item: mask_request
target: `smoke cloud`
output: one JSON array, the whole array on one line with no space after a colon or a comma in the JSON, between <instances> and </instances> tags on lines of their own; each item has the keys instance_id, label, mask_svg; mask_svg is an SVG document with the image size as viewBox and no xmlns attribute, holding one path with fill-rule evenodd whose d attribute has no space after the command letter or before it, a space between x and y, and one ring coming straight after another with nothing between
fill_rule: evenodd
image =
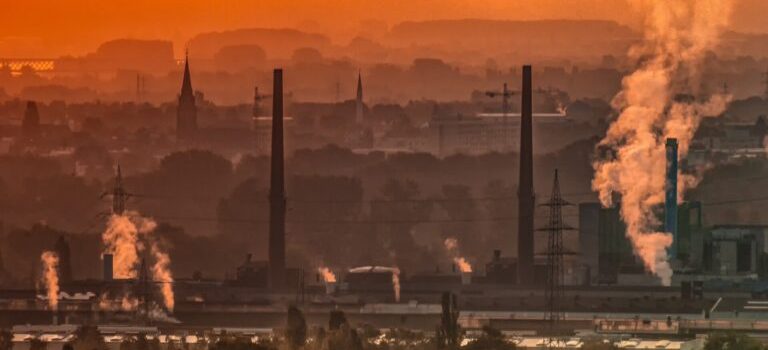
<instances>
[{"instance_id":1,"label":"smoke cloud","mask_svg":"<svg viewBox=\"0 0 768 350\"><path fill-rule=\"evenodd\" d=\"M318 269L318 273L322 276L325 283L336 283L337 281L335 274L329 268L325 267L319 267Z\"/></svg>"},{"instance_id":2,"label":"smoke cloud","mask_svg":"<svg viewBox=\"0 0 768 350\"><path fill-rule=\"evenodd\" d=\"M102 235L102 240L105 246L105 253L114 254L114 273L116 278L126 279L137 278L138 274L139 257L146 249L151 254L155 261L151 268L153 282L158 284L163 300L164 305L168 311L173 312L175 305L175 300L173 288L173 276L170 268L171 258L162 248L157 238L152 234L157 226L154 220L142 217L137 212L127 212L123 215L111 215L106 229Z\"/></svg>"},{"instance_id":3,"label":"smoke cloud","mask_svg":"<svg viewBox=\"0 0 768 350\"><path fill-rule=\"evenodd\" d=\"M444 245L446 249L451 256L454 262L459 269L463 273L472 273L472 267L468 260L460 255L458 244L458 240L455 238L445 238Z\"/></svg>"},{"instance_id":4,"label":"smoke cloud","mask_svg":"<svg viewBox=\"0 0 768 350\"><path fill-rule=\"evenodd\" d=\"M594 162L593 167L595 171L592 187L597 191L604 206L613 206L613 194L620 194L620 211L635 252L642 260L646 268L660 278L664 285L670 285L672 273L666 250L672 243L672 235L657 230L660 225L653 209L664 201L665 171L665 143L667 138L676 138L679 143L679 157L685 157L692 138L703 116L721 114L731 97L720 95L702 98L700 64L706 53L717 45L721 34L728 21L733 0L702 0L666 1L636 0L635 4L646 13L645 40L631 49L630 56L639 60L638 68L623 79L623 89L614 99L613 104L621 115L612 123L599 148L611 150L610 155ZM683 193L697 183L695 176L679 174L678 201L682 200Z\"/></svg>"},{"instance_id":5,"label":"smoke cloud","mask_svg":"<svg viewBox=\"0 0 768 350\"><path fill-rule=\"evenodd\" d=\"M54 311L58 310L59 282L58 271L59 259L56 253L50 251L46 251L41 254L41 260L43 268L43 279L46 286L48 304L50 309Z\"/></svg>"}]
</instances>

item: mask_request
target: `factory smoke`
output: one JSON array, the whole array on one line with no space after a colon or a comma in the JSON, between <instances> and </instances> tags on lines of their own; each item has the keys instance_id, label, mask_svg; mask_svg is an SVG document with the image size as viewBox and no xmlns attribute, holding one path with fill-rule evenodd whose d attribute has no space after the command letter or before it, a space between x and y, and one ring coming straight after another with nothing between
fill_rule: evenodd
<instances>
[{"instance_id":1,"label":"factory smoke","mask_svg":"<svg viewBox=\"0 0 768 350\"><path fill-rule=\"evenodd\" d=\"M458 240L455 238L445 238L444 245L446 249L451 256L455 265L457 266L462 273L472 273L472 267L468 260L464 257L460 256L460 253L458 245Z\"/></svg>"},{"instance_id":2,"label":"factory smoke","mask_svg":"<svg viewBox=\"0 0 768 350\"><path fill-rule=\"evenodd\" d=\"M43 268L43 280L46 287L48 304L50 309L54 311L58 310L59 280L58 271L59 259L56 253L50 251L46 251L41 254L41 260Z\"/></svg>"},{"instance_id":3,"label":"factory smoke","mask_svg":"<svg viewBox=\"0 0 768 350\"><path fill-rule=\"evenodd\" d=\"M155 263L152 267L152 273L154 281L159 284L160 291L163 297L163 303L168 311L173 312L175 305L175 300L173 288L173 277L170 268L170 257L166 252L162 251L157 242L153 240L150 245L150 250L155 259Z\"/></svg>"},{"instance_id":4,"label":"factory smoke","mask_svg":"<svg viewBox=\"0 0 768 350\"><path fill-rule=\"evenodd\" d=\"M401 292L400 276L400 272L399 268L395 267L396 268L392 268L392 281L395 299L396 302L400 302Z\"/></svg>"},{"instance_id":5,"label":"factory smoke","mask_svg":"<svg viewBox=\"0 0 768 350\"><path fill-rule=\"evenodd\" d=\"M692 138L703 116L714 116L722 112L730 98L721 94L702 99L700 64L705 55L717 45L723 29L727 23L733 2L729 0L645 1L634 1L647 14L644 41L630 50L630 56L638 60L638 67L622 80L623 90L614 98L613 105L620 113L599 145L600 150L608 150L608 155L603 154L592 164L595 171L592 187L597 191L604 207L613 205L613 194L620 195L620 211L635 252L642 260L646 268L659 277L665 286L671 283L672 271L666 249L672 245L672 235L659 230L660 223L653 209L664 202L665 174L665 143L667 138L676 138L679 142L679 158L686 155ZM696 177L689 175L678 175L678 202L686 190L696 185Z\"/></svg>"},{"instance_id":6,"label":"factory smoke","mask_svg":"<svg viewBox=\"0 0 768 350\"><path fill-rule=\"evenodd\" d=\"M114 277L118 279L130 279L138 277L139 253L144 250L144 245L140 238L140 234L147 234L155 229L156 225L154 221L143 218L135 213L128 213L125 215L118 215L114 214L110 216L106 230L102 233L102 238L105 248L104 253L113 254L113 264Z\"/></svg>"},{"instance_id":7,"label":"factory smoke","mask_svg":"<svg viewBox=\"0 0 768 350\"><path fill-rule=\"evenodd\" d=\"M112 215L109 220L106 229L102 235L102 240L105 246L105 252L114 255L114 277L120 279L126 279L137 278L140 254L147 250L151 254L155 261L151 268L152 278L158 284L166 309L172 312L175 306L175 300L173 288L173 277L170 268L171 258L162 248L156 236L152 235L157 225L153 219L145 218L134 212L127 212L123 215Z\"/></svg>"},{"instance_id":8,"label":"factory smoke","mask_svg":"<svg viewBox=\"0 0 768 350\"><path fill-rule=\"evenodd\" d=\"M337 281L335 274L329 268L325 267L318 267L318 272L322 277L325 283L336 283Z\"/></svg>"}]
</instances>

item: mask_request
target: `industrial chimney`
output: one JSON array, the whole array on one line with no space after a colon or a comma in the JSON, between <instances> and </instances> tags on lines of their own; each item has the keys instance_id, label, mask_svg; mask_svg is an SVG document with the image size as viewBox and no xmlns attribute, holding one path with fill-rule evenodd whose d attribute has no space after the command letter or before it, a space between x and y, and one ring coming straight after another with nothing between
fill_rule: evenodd
<instances>
[{"instance_id":1,"label":"industrial chimney","mask_svg":"<svg viewBox=\"0 0 768 350\"><path fill-rule=\"evenodd\" d=\"M533 116L532 109L532 67L526 64L523 68L522 83L522 90L520 136L520 150L518 196L518 284L525 285L530 285L534 283L534 235L534 215L535 197L533 185L533 161L532 120Z\"/></svg>"},{"instance_id":2,"label":"industrial chimney","mask_svg":"<svg viewBox=\"0 0 768 350\"><path fill-rule=\"evenodd\" d=\"M279 288L284 285L285 267L285 222L286 204L284 180L284 153L283 130L283 90L282 69L274 69L272 119L271 156L271 173L269 199L270 203L269 244L269 284L271 288Z\"/></svg>"},{"instance_id":3,"label":"industrial chimney","mask_svg":"<svg viewBox=\"0 0 768 350\"><path fill-rule=\"evenodd\" d=\"M664 231L669 233L673 236L673 241L668 253L671 259L676 258L677 254L679 237L677 231L677 218L678 214L677 199L677 186L678 164L678 141L674 138L670 138L666 140L666 170L665 193L665 220Z\"/></svg>"},{"instance_id":4,"label":"industrial chimney","mask_svg":"<svg viewBox=\"0 0 768 350\"><path fill-rule=\"evenodd\" d=\"M103 280L106 281L112 281L113 279L113 255L111 254L103 254L102 258L103 260Z\"/></svg>"}]
</instances>

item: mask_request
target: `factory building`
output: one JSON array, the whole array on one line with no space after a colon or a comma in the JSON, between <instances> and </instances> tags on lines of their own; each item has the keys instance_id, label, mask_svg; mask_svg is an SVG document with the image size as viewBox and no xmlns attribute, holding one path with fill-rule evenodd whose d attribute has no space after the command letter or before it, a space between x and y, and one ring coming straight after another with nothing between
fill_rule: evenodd
<instances>
[{"instance_id":1,"label":"factory building","mask_svg":"<svg viewBox=\"0 0 768 350\"><path fill-rule=\"evenodd\" d=\"M711 228L704 238L703 269L710 274L725 276L747 276L756 278L766 276L767 272L768 254L766 250L766 240L768 236L768 226L756 225L720 225Z\"/></svg>"}]
</instances>

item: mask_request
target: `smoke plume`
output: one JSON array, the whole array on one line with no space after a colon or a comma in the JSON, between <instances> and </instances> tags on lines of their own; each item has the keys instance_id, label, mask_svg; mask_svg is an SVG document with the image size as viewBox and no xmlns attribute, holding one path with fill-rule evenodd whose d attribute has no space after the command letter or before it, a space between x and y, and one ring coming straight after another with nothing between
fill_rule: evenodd
<instances>
[{"instance_id":1,"label":"smoke plume","mask_svg":"<svg viewBox=\"0 0 768 350\"><path fill-rule=\"evenodd\" d=\"M401 291L400 276L400 272L399 268L395 267L396 268L392 268L392 280L395 299L396 302L400 302Z\"/></svg>"},{"instance_id":2,"label":"smoke plume","mask_svg":"<svg viewBox=\"0 0 768 350\"><path fill-rule=\"evenodd\" d=\"M461 256L458 245L458 240L455 238L448 238L444 240L444 245L446 249L451 256L454 262L459 269L463 273L472 273L472 267L468 260Z\"/></svg>"},{"instance_id":3,"label":"smoke plume","mask_svg":"<svg viewBox=\"0 0 768 350\"><path fill-rule=\"evenodd\" d=\"M102 233L102 240L105 246L105 252L113 255L113 264L114 277L118 279L133 279L138 277L139 253L144 250L144 245L140 238L140 234L147 234L154 230L156 226L155 222L149 219L145 219L134 213L128 213L124 215L111 215L108 222L106 230Z\"/></svg>"},{"instance_id":4,"label":"smoke plume","mask_svg":"<svg viewBox=\"0 0 768 350\"><path fill-rule=\"evenodd\" d=\"M59 285L58 269L59 261L58 255L55 253L50 251L46 251L41 254L41 260L43 268L43 279L46 286L47 296L49 307L51 310L56 311L58 307Z\"/></svg>"},{"instance_id":5,"label":"smoke plume","mask_svg":"<svg viewBox=\"0 0 768 350\"><path fill-rule=\"evenodd\" d=\"M170 268L170 257L162 248L156 236L152 235L157 225L153 219L145 218L134 212L128 212L123 215L111 215L107 227L102 235L102 239L105 246L105 253L114 254L114 273L116 278L125 279L137 278L138 274L139 257L146 249L151 254L155 261L151 268L153 282L158 284L166 309L172 312L175 306L175 300L173 288L173 277Z\"/></svg>"},{"instance_id":6,"label":"smoke plume","mask_svg":"<svg viewBox=\"0 0 768 350\"><path fill-rule=\"evenodd\" d=\"M600 148L610 150L610 155L596 161L593 165L595 172L592 187L598 192L603 206L611 206L614 192L621 196L620 211L635 252L642 260L646 268L660 278L663 284L670 285L672 273L666 250L672 243L672 235L657 230L660 225L653 209L664 201L665 172L665 143L667 138L676 138L679 143L679 157L685 157L692 138L703 116L721 114L729 100L730 96L716 95L706 98L702 98L700 64L707 52L715 47L728 20L733 0L700 0L660 1L644 0L635 2L647 15L643 42L630 49L630 56L638 60L638 68L623 79L623 90L614 98L613 105L621 113L609 128L607 134L600 144ZM696 177L679 174L678 201L682 200L685 191L696 184Z\"/></svg>"},{"instance_id":7,"label":"smoke plume","mask_svg":"<svg viewBox=\"0 0 768 350\"><path fill-rule=\"evenodd\" d=\"M152 267L152 273L154 281L159 284L161 293L163 297L163 301L165 306L168 311L173 312L175 305L175 298L173 288L173 277L170 268L170 258L168 254L161 250L158 243L153 238L150 246L150 250L155 259L155 263Z\"/></svg>"},{"instance_id":8,"label":"smoke plume","mask_svg":"<svg viewBox=\"0 0 768 350\"><path fill-rule=\"evenodd\" d=\"M335 274L329 268L325 267L319 267L318 269L318 273L322 276L325 283L336 283L337 281Z\"/></svg>"}]
</instances>

